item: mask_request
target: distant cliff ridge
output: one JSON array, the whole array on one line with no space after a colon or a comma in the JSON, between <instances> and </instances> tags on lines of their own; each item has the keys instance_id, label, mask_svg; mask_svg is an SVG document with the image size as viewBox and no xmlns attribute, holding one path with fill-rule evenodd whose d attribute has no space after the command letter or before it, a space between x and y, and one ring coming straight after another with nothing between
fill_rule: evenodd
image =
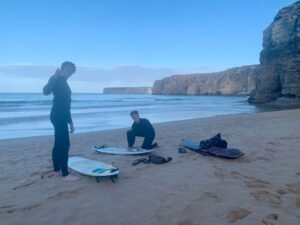
<instances>
[{"instance_id":1,"label":"distant cliff ridge","mask_svg":"<svg viewBox=\"0 0 300 225\"><path fill-rule=\"evenodd\" d=\"M151 94L152 92L152 88L150 87L112 87L108 88L104 88L103 91L104 94Z\"/></svg>"},{"instance_id":2,"label":"distant cliff ridge","mask_svg":"<svg viewBox=\"0 0 300 225\"><path fill-rule=\"evenodd\" d=\"M246 66L229 69L221 72L202 74L181 75L177 75L165 78L164 79L155 81L154 86L153 84L152 94L175 95L250 95L255 88L255 81L260 71L259 66L257 65L253 65L249 66Z\"/></svg>"},{"instance_id":3,"label":"distant cliff ridge","mask_svg":"<svg viewBox=\"0 0 300 225\"><path fill-rule=\"evenodd\" d=\"M300 1L298 1L280 10L269 27L263 32L263 49L260 54L260 65L246 66L230 69L219 73L203 74L197 74L168 77L154 82L152 94L171 94L194 95L213 95L217 94L224 95L250 95L249 103L267 103L282 106L289 106L300 105Z\"/></svg>"},{"instance_id":4,"label":"distant cliff ridge","mask_svg":"<svg viewBox=\"0 0 300 225\"><path fill-rule=\"evenodd\" d=\"M261 72L257 79L256 88L253 94L249 99L249 102L254 103L266 103L281 98L285 98L299 100L300 96L300 1L295 2L295 3L280 10L269 27L264 31L263 38L263 49L260 54Z\"/></svg>"}]
</instances>

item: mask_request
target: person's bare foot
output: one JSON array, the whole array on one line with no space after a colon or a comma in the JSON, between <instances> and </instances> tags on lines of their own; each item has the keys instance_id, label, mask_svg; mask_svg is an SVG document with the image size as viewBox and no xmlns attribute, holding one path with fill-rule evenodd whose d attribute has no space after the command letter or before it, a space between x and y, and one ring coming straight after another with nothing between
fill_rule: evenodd
<instances>
[{"instance_id":1,"label":"person's bare foot","mask_svg":"<svg viewBox=\"0 0 300 225\"><path fill-rule=\"evenodd\" d=\"M54 174L55 177L61 177L62 176L60 171L55 171Z\"/></svg>"},{"instance_id":2,"label":"person's bare foot","mask_svg":"<svg viewBox=\"0 0 300 225\"><path fill-rule=\"evenodd\" d=\"M79 177L72 175L68 175L64 177L63 176L62 180L68 182L80 180L80 177Z\"/></svg>"},{"instance_id":3,"label":"person's bare foot","mask_svg":"<svg viewBox=\"0 0 300 225\"><path fill-rule=\"evenodd\" d=\"M127 150L130 151L134 151L138 150L138 147L134 146L130 147L128 147Z\"/></svg>"},{"instance_id":4,"label":"person's bare foot","mask_svg":"<svg viewBox=\"0 0 300 225\"><path fill-rule=\"evenodd\" d=\"M155 142L153 145L154 148L159 148L159 145Z\"/></svg>"}]
</instances>

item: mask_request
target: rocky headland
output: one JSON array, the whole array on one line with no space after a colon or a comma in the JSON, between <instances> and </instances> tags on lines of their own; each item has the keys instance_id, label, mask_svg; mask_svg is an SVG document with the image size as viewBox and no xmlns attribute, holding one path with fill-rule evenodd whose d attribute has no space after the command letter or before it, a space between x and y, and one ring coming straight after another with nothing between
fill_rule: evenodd
<instances>
[{"instance_id":1,"label":"rocky headland","mask_svg":"<svg viewBox=\"0 0 300 225\"><path fill-rule=\"evenodd\" d=\"M255 88L255 81L258 74L260 70L258 65L254 65L250 66L246 66L229 69L225 71L213 73L203 74L176 75L159 80L155 81L152 91L153 94L174 95L249 95Z\"/></svg>"},{"instance_id":2,"label":"rocky headland","mask_svg":"<svg viewBox=\"0 0 300 225\"><path fill-rule=\"evenodd\" d=\"M250 95L249 102L254 104L265 103L282 106L300 106L300 12L300 0L288 6L283 8L278 12L270 26L263 32L263 49L260 54L260 64L229 69L221 72L204 74L176 75L155 81L153 87L152 94L197 95Z\"/></svg>"}]
</instances>

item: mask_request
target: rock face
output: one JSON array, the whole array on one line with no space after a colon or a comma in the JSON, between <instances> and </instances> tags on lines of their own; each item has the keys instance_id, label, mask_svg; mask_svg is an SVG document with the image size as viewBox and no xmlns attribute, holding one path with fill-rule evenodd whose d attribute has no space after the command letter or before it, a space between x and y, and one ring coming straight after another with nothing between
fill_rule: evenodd
<instances>
[{"instance_id":1,"label":"rock face","mask_svg":"<svg viewBox=\"0 0 300 225\"><path fill-rule=\"evenodd\" d=\"M251 66L246 66L229 69L225 71L215 73L203 74L177 75L165 78L164 79L155 81L154 86L153 84L152 94L175 95L249 95L255 88L255 82L256 78L260 71L260 70L258 65L253 65Z\"/></svg>"},{"instance_id":2,"label":"rock face","mask_svg":"<svg viewBox=\"0 0 300 225\"><path fill-rule=\"evenodd\" d=\"M300 102L300 0L293 4L284 8L279 11L271 25L264 31L263 40L263 49L260 54L260 65L248 66L230 69L219 73L203 74L196 74L180 76L174 76L155 81L152 92L154 94L202 95L204 94L211 95L250 95L249 102L254 103L265 103L272 102L276 105L276 101L280 105L285 104L285 106L292 105L291 100L295 102Z\"/></svg>"},{"instance_id":3,"label":"rock face","mask_svg":"<svg viewBox=\"0 0 300 225\"><path fill-rule=\"evenodd\" d=\"M104 94L151 94L152 90L152 88L150 87L113 87L109 88L104 88L103 91Z\"/></svg>"},{"instance_id":4,"label":"rock face","mask_svg":"<svg viewBox=\"0 0 300 225\"><path fill-rule=\"evenodd\" d=\"M263 49L260 54L261 72L256 81L256 89L253 94L249 99L249 102L254 103L266 103L275 100L280 97L289 98L300 98L300 17L300 1L295 3L280 10L269 27L264 31L263 38Z\"/></svg>"}]
</instances>

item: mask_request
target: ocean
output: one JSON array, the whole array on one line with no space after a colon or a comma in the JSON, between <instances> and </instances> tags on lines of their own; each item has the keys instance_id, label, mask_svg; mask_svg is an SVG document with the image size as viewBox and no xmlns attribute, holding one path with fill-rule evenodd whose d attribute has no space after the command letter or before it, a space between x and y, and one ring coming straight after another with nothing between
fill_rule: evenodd
<instances>
[{"instance_id":1,"label":"ocean","mask_svg":"<svg viewBox=\"0 0 300 225\"><path fill-rule=\"evenodd\" d=\"M220 115L248 113L253 113L259 111L256 107L247 103L247 97L219 96L167 96L157 95L93 94L84 94L74 93L72 96L72 106L71 111L76 133L131 127L132 121L129 115L132 110L138 110L141 118L147 118L153 123L209 117ZM37 93L31 94L12 94L0 93L0 139L49 135L53 135L53 127L49 120L49 116L52 104L52 96L46 96Z\"/></svg>"}]
</instances>

